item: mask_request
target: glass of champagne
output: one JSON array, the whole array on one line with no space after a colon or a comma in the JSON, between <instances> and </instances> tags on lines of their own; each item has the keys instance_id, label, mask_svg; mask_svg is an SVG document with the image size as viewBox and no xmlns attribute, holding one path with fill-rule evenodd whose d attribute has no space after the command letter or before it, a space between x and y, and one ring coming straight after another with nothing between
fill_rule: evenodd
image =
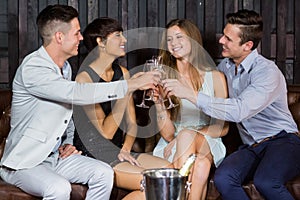
<instances>
[{"instance_id":1,"label":"glass of champagne","mask_svg":"<svg viewBox=\"0 0 300 200\"><path fill-rule=\"evenodd\" d=\"M159 71L161 72L161 80L163 80L168 79L169 75L168 70L169 72L168 68L169 67L161 64L159 67ZM172 101L170 96L167 96L168 102L169 102L169 106L165 109L170 109L178 106L178 104L174 104Z\"/></svg>"},{"instance_id":2,"label":"glass of champagne","mask_svg":"<svg viewBox=\"0 0 300 200\"><path fill-rule=\"evenodd\" d=\"M139 104L135 106L143 108L148 108L150 107L145 104L145 100L150 100L152 99L151 95L150 97L146 99L146 96L147 90L145 90L143 91L142 102ZM151 61L147 60L143 67L143 72L151 71Z\"/></svg>"}]
</instances>

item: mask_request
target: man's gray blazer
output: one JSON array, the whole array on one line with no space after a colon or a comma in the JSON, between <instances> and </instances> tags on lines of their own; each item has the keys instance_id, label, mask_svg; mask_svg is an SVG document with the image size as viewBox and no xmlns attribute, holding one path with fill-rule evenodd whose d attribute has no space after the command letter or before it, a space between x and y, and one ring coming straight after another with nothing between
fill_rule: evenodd
<instances>
[{"instance_id":1,"label":"man's gray blazer","mask_svg":"<svg viewBox=\"0 0 300 200\"><path fill-rule=\"evenodd\" d=\"M13 94L11 120L11 130L6 142L4 153L0 164L13 169L31 168L43 162L51 152L65 131L71 119L72 113L72 104L83 105L92 104L125 97L124 96L127 91L127 81L122 81L107 83L90 83L84 84L64 79L62 75L61 70L53 61L42 46L36 51L26 56L16 73L13 83ZM70 80L71 74L71 66L68 72ZM65 63L69 66L69 62Z\"/></svg>"}]
</instances>

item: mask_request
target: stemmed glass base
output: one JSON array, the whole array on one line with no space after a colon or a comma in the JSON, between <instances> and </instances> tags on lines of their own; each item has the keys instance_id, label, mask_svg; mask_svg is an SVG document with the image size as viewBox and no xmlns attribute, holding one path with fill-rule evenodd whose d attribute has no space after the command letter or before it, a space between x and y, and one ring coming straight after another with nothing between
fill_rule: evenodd
<instances>
[{"instance_id":1,"label":"stemmed glass base","mask_svg":"<svg viewBox=\"0 0 300 200\"><path fill-rule=\"evenodd\" d=\"M169 105L166 109L169 109L174 108L178 106L178 104L174 104L171 99L172 98L168 97Z\"/></svg>"},{"instance_id":2,"label":"stemmed glass base","mask_svg":"<svg viewBox=\"0 0 300 200\"><path fill-rule=\"evenodd\" d=\"M139 104L135 106L139 107L144 108L148 108L150 107L145 104L145 100L146 90L144 90L143 93L142 102Z\"/></svg>"}]
</instances>

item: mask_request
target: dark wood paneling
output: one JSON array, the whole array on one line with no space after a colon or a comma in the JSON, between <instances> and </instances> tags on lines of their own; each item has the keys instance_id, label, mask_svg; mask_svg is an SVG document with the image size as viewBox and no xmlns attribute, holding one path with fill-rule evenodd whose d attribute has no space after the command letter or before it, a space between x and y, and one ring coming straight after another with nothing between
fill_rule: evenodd
<instances>
[{"instance_id":1,"label":"dark wood paneling","mask_svg":"<svg viewBox=\"0 0 300 200\"><path fill-rule=\"evenodd\" d=\"M9 59L8 57L9 71L9 77L10 83L12 82L14 75L19 64L19 39L18 41L19 35L19 28L18 26L19 22L18 3L15 1L8 1L8 49L8 53Z\"/></svg>"},{"instance_id":2,"label":"dark wood paneling","mask_svg":"<svg viewBox=\"0 0 300 200\"><path fill-rule=\"evenodd\" d=\"M262 54L267 57L270 58L271 54L271 34L267 34L267 33L271 33L272 29L271 24L272 26L272 21L273 17L271 11L270 13L270 8L269 6L273 4L271 2L274 0L263 0L262 3L262 14L264 27L263 28L264 32L262 40Z\"/></svg>"},{"instance_id":3,"label":"dark wood paneling","mask_svg":"<svg viewBox=\"0 0 300 200\"><path fill-rule=\"evenodd\" d=\"M253 6L254 8L253 0L246 0L242 1L238 1L241 3L239 4L243 4L238 6L241 7L245 9L253 10L254 9Z\"/></svg>"},{"instance_id":4,"label":"dark wood paneling","mask_svg":"<svg viewBox=\"0 0 300 200\"><path fill-rule=\"evenodd\" d=\"M48 1L48 5L54 4L58 4L60 2L57 0L48 0L47 3Z\"/></svg>"},{"instance_id":5,"label":"dark wood paneling","mask_svg":"<svg viewBox=\"0 0 300 200\"><path fill-rule=\"evenodd\" d=\"M254 0L254 4L253 2L254 6L254 8L253 9L258 12L260 12L261 8L261 2L260 4L261 0Z\"/></svg>"},{"instance_id":6,"label":"dark wood paneling","mask_svg":"<svg viewBox=\"0 0 300 200\"><path fill-rule=\"evenodd\" d=\"M159 15L158 26L161 27L165 27L166 23L167 25L166 10L166 0L159 0ZM183 13L185 14L184 10ZM183 1L185 0L180 0Z\"/></svg>"},{"instance_id":7,"label":"dark wood paneling","mask_svg":"<svg viewBox=\"0 0 300 200\"><path fill-rule=\"evenodd\" d=\"M185 0L179 0L177 1L178 3L177 2L178 7L177 14L178 14L177 18L185 18Z\"/></svg>"},{"instance_id":8,"label":"dark wood paneling","mask_svg":"<svg viewBox=\"0 0 300 200\"><path fill-rule=\"evenodd\" d=\"M294 30L295 40L295 48L294 65L293 71L294 79L294 83L296 84L300 84L300 2L299 0L295 0L294 7L297 12L295 12L294 20L295 20L294 26L295 32Z\"/></svg>"},{"instance_id":9,"label":"dark wood paneling","mask_svg":"<svg viewBox=\"0 0 300 200\"><path fill-rule=\"evenodd\" d=\"M237 11L236 5L237 1L233 0L226 0L222 1L224 2L223 6L225 17L227 13L231 13ZM224 17L223 16L224 24L226 23L226 18Z\"/></svg>"},{"instance_id":10,"label":"dark wood paneling","mask_svg":"<svg viewBox=\"0 0 300 200\"><path fill-rule=\"evenodd\" d=\"M79 18L79 22L80 20L82 30L86 27L89 22L89 18L88 13L87 15L89 9L88 6L88 1L78 1L78 6Z\"/></svg>"},{"instance_id":11,"label":"dark wood paneling","mask_svg":"<svg viewBox=\"0 0 300 200\"><path fill-rule=\"evenodd\" d=\"M224 15L224 10L223 3L222 5L223 0L216 0L216 4L217 6L215 11L216 25L216 34L219 33L223 33L224 23L224 19L223 21Z\"/></svg>"},{"instance_id":12,"label":"dark wood paneling","mask_svg":"<svg viewBox=\"0 0 300 200\"><path fill-rule=\"evenodd\" d=\"M159 22L158 17L159 16L158 13L159 13L158 6L158 0L153 0L151 1L147 1L147 19L148 17L147 22L148 22L147 25L149 27L158 27L158 20Z\"/></svg>"},{"instance_id":13,"label":"dark wood paneling","mask_svg":"<svg viewBox=\"0 0 300 200\"><path fill-rule=\"evenodd\" d=\"M28 35L28 42L27 40L28 47L28 51L31 52L35 50L39 43L38 42L38 31L36 23L36 19L39 11L38 8L38 1L34 0L28 0L28 4L27 11L28 12L27 17L27 25L28 23L27 29L28 27L27 33L30 32L30 35ZM28 53L26 52L25 52L26 54Z\"/></svg>"},{"instance_id":14,"label":"dark wood paneling","mask_svg":"<svg viewBox=\"0 0 300 200\"><path fill-rule=\"evenodd\" d=\"M0 58L0 81L1 79L0 83L8 83L9 81L9 75L8 77L9 72L8 61L8 57L2 57L4 58Z\"/></svg>"},{"instance_id":15,"label":"dark wood paneling","mask_svg":"<svg viewBox=\"0 0 300 200\"><path fill-rule=\"evenodd\" d=\"M38 3L38 13L45 8L48 4L47 5L47 0L39 0ZM41 38L38 38L38 46L42 45L42 41Z\"/></svg>"},{"instance_id":16,"label":"dark wood paneling","mask_svg":"<svg viewBox=\"0 0 300 200\"><path fill-rule=\"evenodd\" d=\"M87 8L88 18L87 16L88 20L88 23L92 22L94 19L98 18L99 14L98 7L99 9L98 4L98 0L89 0L86 2L88 2L87 6L88 10Z\"/></svg>"},{"instance_id":17,"label":"dark wood paneling","mask_svg":"<svg viewBox=\"0 0 300 200\"><path fill-rule=\"evenodd\" d=\"M107 3L108 16L117 20L120 19L117 17L119 17L118 13L119 9L119 1L117 0L108 0Z\"/></svg>"},{"instance_id":18,"label":"dark wood paneling","mask_svg":"<svg viewBox=\"0 0 300 200\"><path fill-rule=\"evenodd\" d=\"M29 51L29 44L27 43L29 34L28 33L28 14L27 5L27 1L19 1L19 40L19 58L22 60L24 57Z\"/></svg>"},{"instance_id":19,"label":"dark wood paneling","mask_svg":"<svg viewBox=\"0 0 300 200\"><path fill-rule=\"evenodd\" d=\"M186 18L192 20L193 22L197 22L197 14L196 16L197 10L197 1L193 0L186 0Z\"/></svg>"},{"instance_id":20,"label":"dark wood paneling","mask_svg":"<svg viewBox=\"0 0 300 200\"><path fill-rule=\"evenodd\" d=\"M99 1L99 5L98 3L99 9L99 17L104 17L108 15L108 10L106 9L108 9L107 5L107 1Z\"/></svg>"},{"instance_id":21,"label":"dark wood paneling","mask_svg":"<svg viewBox=\"0 0 300 200\"><path fill-rule=\"evenodd\" d=\"M215 36L216 30L216 23L215 12L214 12L216 9L216 2L214 1L206 1L205 6L205 24L204 28L205 32L204 37L204 44L207 50L210 54L213 57L217 57L218 53L217 48L218 47L216 39L216 34ZM202 30L202 34L203 36L203 32Z\"/></svg>"},{"instance_id":22,"label":"dark wood paneling","mask_svg":"<svg viewBox=\"0 0 300 200\"><path fill-rule=\"evenodd\" d=\"M202 35L204 36L204 32L205 28L204 27L207 22L207 20L203 20L203 19L207 19L209 18L206 18L206 14L211 13L215 13L215 10L208 7L206 7L206 2L213 3L214 5L215 0L210 1L200 0L199 1L196 5L197 5L197 15L196 20L195 22L197 26L198 26L200 30ZM209 19L216 20L215 19L215 14L211 14L212 18ZM216 26L216 24L213 25Z\"/></svg>"},{"instance_id":23,"label":"dark wood paneling","mask_svg":"<svg viewBox=\"0 0 300 200\"><path fill-rule=\"evenodd\" d=\"M286 50L286 25L287 7L286 0L277 0L277 16L278 14L277 23L277 47L281 47L280 48L276 48L277 50L276 54L277 60L277 64L278 66L285 75L285 70Z\"/></svg>"},{"instance_id":24,"label":"dark wood paneling","mask_svg":"<svg viewBox=\"0 0 300 200\"><path fill-rule=\"evenodd\" d=\"M41 10L50 4L67 4L72 6L79 11L79 19L83 30L89 22L98 17L107 16L119 20L125 31L149 26L154 27L164 27L171 19L178 18L187 18L193 21L199 28L202 34L204 41L204 46L207 50L217 62L221 59L220 50L220 46L218 40L222 34L224 26L226 21L225 17L227 13L236 11L239 9L253 9L262 14L264 23L264 34L259 49L263 55L275 61L288 79L288 83L300 83L300 1L296 0L185 0L76 0L30 0L26 1L16 0L3 0L7 5L7 30L2 24L0 27L0 42L4 40L6 31L8 40L6 45L3 41L1 45L0 57L8 57L7 62L9 66L9 80L11 81L17 68L25 55L38 48L41 44L35 22L36 17ZM131 55L125 57L127 64L132 65L143 62L139 51L127 52ZM86 52L82 45L79 50L80 56L69 59L72 64L75 74ZM149 38L137 36L136 40L130 39L134 42L151 42ZM154 50L144 50L140 52L152 52ZM0 78L0 82L3 82L3 73ZM6 47L8 49L6 53L4 52Z\"/></svg>"},{"instance_id":25,"label":"dark wood paneling","mask_svg":"<svg viewBox=\"0 0 300 200\"><path fill-rule=\"evenodd\" d=\"M168 22L173 19L176 18L178 18L177 10L178 12L177 0L167 0L166 9L167 10L166 15L167 22Z\"/></svg>"},{"instance_id":26,"label":"dark wood paneling","mask_svg":"<svg viewBox=\"0 0 300 200\"><path fill-rule=\"evenodd\" d=\"M139 9L139 23L138 27L146 27L147 25L147 14L148 16L147 9L147 1L138 1Z\"/></svg>"},{"instance_id":27,"label":"dark wood paneling","mask_svg":"<svg viewBox=\"0 0 300 200\"><path fill-rule=\"evenodd\" d=\"M124 0L123 2L122 0L122 7L121 5L122 11L122 20L119 22L122 23L123 29L125 30L129 29L127 28L128 26L128 0Z\"/></svg>"},{"instance_id":28,"label":"dark wood paneling","mask_svg":"<svg viewBox=\"0 0 300 200\"><path fill-rule=\"evenodd\" d=\"M138 10L139 12L139 7L138 0L129 0L128 3L128 13L131 17L130 16L130 20L127 20L128 25L128 29L133 29L138 27L139 14Z\"/></svg>"},{"instance_id":29,"label":"dark wood paneling","mask_svg":"<svg viewBox=\"0 0 300 200\"><path fill-rule=\"evenodd\" d=\"M7 2L5 1L0 1L0 7L3 9L0 9L0 58L3 57L7 57L8 55L7 51L8 43L8 37L7 33L8 31L7 14ZM2 68L4 67L2 63L0 66L0 69L2 66ZM6 74L7 76L8 78L8 74ZM8 66L4 66L7 67L8 69ZM2 80L1 82L3 82Z\"/></svg>"}]
</instances>

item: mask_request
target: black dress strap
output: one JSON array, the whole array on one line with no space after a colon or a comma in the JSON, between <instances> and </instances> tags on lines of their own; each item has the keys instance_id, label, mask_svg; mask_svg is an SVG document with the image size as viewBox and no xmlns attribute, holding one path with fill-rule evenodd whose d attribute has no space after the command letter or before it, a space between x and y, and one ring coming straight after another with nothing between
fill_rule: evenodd
<instances>
[{"instance_id":1,"label":"black dress strap","mask_svg":"<svg viewBox=\"0 0 300 200\"><path fill-rule=\"evenodd\" d=\"M113 76L111 81L115 81L119 80L124 79L123 74L123 72L121 68L118 64L114 63L113 62L112 68L114 72ZM81 71L84 71L88 73L88 74L91 78L93 82L107 82L101 78L89 65L87 68L86 66L86 68Z\"/></svg>"}]
</instances>

